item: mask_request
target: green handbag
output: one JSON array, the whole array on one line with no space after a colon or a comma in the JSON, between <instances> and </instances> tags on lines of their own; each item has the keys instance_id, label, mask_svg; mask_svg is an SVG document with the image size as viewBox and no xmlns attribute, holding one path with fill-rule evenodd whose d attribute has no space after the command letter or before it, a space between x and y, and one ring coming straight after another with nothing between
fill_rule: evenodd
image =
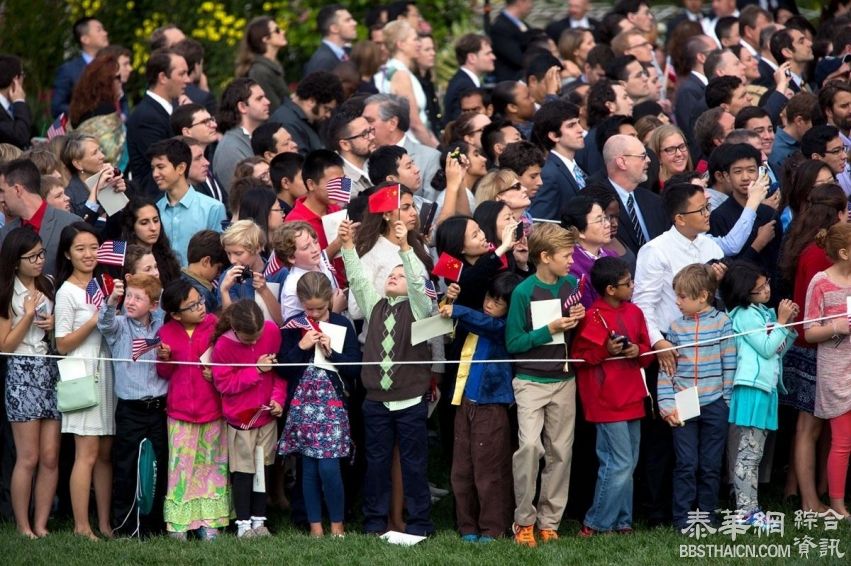
<instances>
[{"instance_id":1,"label":"green handbag","mask_svg":"<svg viewBox=\"0 0 851 566\"><path fill-rule=\"evenodd\" d=\"M80 378L64 381L59 381L57 385L57 403L59 412L64 413L72 412L89 408L98 405L98 394L97 390L98 374L90 376L85 376Z\"/></svg>"}]
</instances>

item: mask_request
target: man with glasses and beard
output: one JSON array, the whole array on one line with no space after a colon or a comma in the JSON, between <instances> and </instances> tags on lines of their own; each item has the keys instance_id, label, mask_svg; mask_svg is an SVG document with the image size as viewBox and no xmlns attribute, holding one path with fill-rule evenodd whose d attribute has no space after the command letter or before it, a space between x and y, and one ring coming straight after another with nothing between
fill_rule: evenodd
<instances>
[{"instance_id":1,"label":"man with glasses and beard","mask_svg":"<svg viewBox=\"0 0 851 566\"><path fill-rule=\"evenodd\" d=\"M327 131L328 135L328 145L342 157L345 176L352 180L352 198L369 188L373 185L368 174L366 162L376 147L375 130L361 114L342 109L330 119Z\"/></svg>"}]
</instances>

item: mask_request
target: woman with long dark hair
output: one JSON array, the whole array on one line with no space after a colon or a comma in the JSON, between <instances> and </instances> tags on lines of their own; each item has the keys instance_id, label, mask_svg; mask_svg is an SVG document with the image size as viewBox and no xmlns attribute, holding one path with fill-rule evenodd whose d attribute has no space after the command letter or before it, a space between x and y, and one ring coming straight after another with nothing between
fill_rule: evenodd
<instances>
[{"instance_id":1,"label":"woman with long dark hair","mask_svg":"<svg viewBox=\"0 0 851 566\"><path fill-rule=\"evenodd\" d=\"M284 215L280 204L274 192L266 187L257 187L249 189L242 197L239 208L239 219L243 220L248 219L253 220L263 231L267 237L267 252L271 247L272 235L275 230L283 225Z\"/></svg>"},{"instance_id":2,"label":"woman with long dark hair","mask_svg":"<svg viewBox=\"0 0 851 566\"><path fill-rule=\"evenodd\" d=\"M835 183L834 173L824 161L807 159L797 164L787 177L787 182L781 193L781 200L778 208L781 222L785 231L789 228L796 214L800 213L806 205L809 193L814 186L821 184Z\"/></svg>"},{"instance_id":3,"label":"woman with long dark hair","mask_svg":"<svg viewBox=\"0 0 851 566\"><path fill-rule=\"evenodd\" d=\"M280 50L287 45L287 41L284 30L271 17L261 16L254 19L248 24L238 52L235 77L247 76L259 84L270 103L270 112L274 112L289 94L282 65L277 61L277 56Z\"/></svg>"},{"instance_id":4,"label":"woman with long dark hair","mask_svg":"<svg viewBox=\"0 0 851 566\"><path fill-rule=\"evenodd\" d=\"M518 220L510 206L504 202L496 200L491 200L480 203L477 207L473 217L484 233L490 245L494 249L502 244L502 236L508 225L517 225ZM523 277L527 276L531 273L528 259L528 249L525 234L516 243L511 253L505 253L505 264L509 270Z\"/></svg>"},{"instance_id":5,"label":"woman with long dark hair","mask_svg":"<svg viewBox=\"0 0 851 566\"><path fill-rule=\"evenodd\" d=\"M124 210L124 224L122 232L122 238L128 245L137 244L149 249L153 253L159 272L159 277L163 287L175 280L180 278L180 264L173 250L168 237L162 227L159 210L155 203L139 198L133 198Z\"/></svg>"}]
</instances>

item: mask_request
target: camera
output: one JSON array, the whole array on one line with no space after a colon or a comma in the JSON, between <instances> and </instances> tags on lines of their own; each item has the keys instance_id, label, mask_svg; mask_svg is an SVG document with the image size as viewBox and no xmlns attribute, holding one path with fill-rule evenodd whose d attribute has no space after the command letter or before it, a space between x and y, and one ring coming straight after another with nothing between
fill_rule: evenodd
<instances>
[{"instance_id":1,"label":"camera","mask_svg":"<svg viewBox=\"0 0 851 566\"><path fill-rule=\"evenodd\" d=\"M237 280L239 283L243 283L247 281L253 281L253 273L251 269L245 266L242 271Z\"/></svg>"}]
</instances>

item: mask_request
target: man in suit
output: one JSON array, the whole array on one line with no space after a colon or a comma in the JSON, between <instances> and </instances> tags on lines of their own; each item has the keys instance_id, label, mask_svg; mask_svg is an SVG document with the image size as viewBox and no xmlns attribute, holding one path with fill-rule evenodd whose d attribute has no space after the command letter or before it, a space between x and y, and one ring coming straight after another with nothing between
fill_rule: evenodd
<instances>
[{"instance_id":1,"label":"man in suit","mask_svg":"<svg viewBox=\"0 0 851 566\"><path fill-rule=\"evenodd\" d=\"M349 44L357 39L357 23L349 11L339 4L333 4L322 8L317 15L317 26L322 37L322 41L307 63L304 68L304 74L308 75L317 71L332 71L340 62L349 60L346 48Z\"/></svg>"},{"instance_id":2,"label":"man in suit","mask_svg":"<svg viewBox=\"0 0 851 566\"><path fill-rule=\"evenodd\" d=\"M187 139L191 140L200 145L206 162L207 178L201 182L192 182L193 188L200 193L218 200L228 207L228 201L227 191L215 177L209 164L211 163L214 154L212 150L219 138L216 120L205 107L199 104L191 103L180 106L174 110L170 120L172 132L175 136L182 136L193 152L193 164L189 174L191 178L193 167L196 174L200 170L200 166L196 164L196 149Z\"/></svg>"},{"instance_id":3,"label":"man in suit","mask_svg":"<svg viewBox=\"0 0 851 566\"><path fill-rule=\"evenodd\" d=\"M649 0L618 0L614 5L612 9L613 13L623 15L632 26L646 34L651 32L655 24L655 18L650 9Z\"/></svg>"},{"instance_id":4,"label":"man in suit","mask_svg":"<svg viewBox=\"0 0 851 566\"><path fill-rule=\"evenodd\" d=\"M786 28L775 32L771 37L769 44L770 52L779 66L788 60L791 79L788 86L794 94L802 91L813 92L807 81L809 78L804 75L809 64L814 58L812 41L798 29Z\"/></svg>"},{"instance_id":5,"label":"man in suit","mask_svg":"<svg viewBox=\"0 0 851 566\"><path fill-rule=\"evenodd\" d=\"M367 161L371 154L377 147L375 139L375 130L362 115L353 111L341 110L334 115L329 122L327 130L329 147L338 153L343 160L343 169L345 176L351 179L352 185L352 199L373 185L367 170Z\"/></svg>"},{"instance_id":6,"label":"man in suit","mask_svg":"<svg viewBox=\"0 0 851 566\"><path fill-rule=\"evenodd\" d=\"M422 186L418 187L415 194L429 201L434 201L438 193L431 187L431 182L439 167L440 152L416 141L410 136L406 134L410 126L410 111L407 99L395 95L383 94L377 94L367 98L362 115L371 127L375 129L375 143L377 147L388 145L395 145L405 148L421 173Z\"/></svg>"},{"instance_id":7,"label":"man in suit","mask_svg":"<svg viewBox=\"0 0 851 566\"><path fill-rule=\"evenodd\" d=\"M589 6L588 0L568 0L567 5L568 11L565 18L550 23L546 28L546 32L548 36L558 43L563 31L573 28L581 28L588 29L595 33L601 22L588 16Z\"/></svg>"},{"instance_id":8,"label":"man in suit","mask_svg":"<svg viewBox=\"0 0 851 566\"><path fill-rule=\"evenodd\" d=\"M739 28L742 47L750 52L752 56L760 58L760 37L762 30L772 22L772 18L770 14L758 6L754 5L750 5L742 9L739 18Z\"/></svg>"},{"instance_id":9,"label":"man in suit","mask_svg":"<svg viewBox=\"0 0 851 566\"><path fill-rule=\"evenodd\" d=\"M686 58L692 71L678 84L674 107L676 123L685 134L690 147L694 147L695 141L692 132L695 121L700 114L707 109L705 98L705 88L708 83L708 79L705 75L704 64L709 53L715 49L715 42L705 34L690 38L686 45Z\"/></svg>"},{"instance_id":10,"label":"man in suit","mask_svg":"<svg viewBox=\"0 0 851 566\"><path fill-rule=\"evenodd\" d=\"M216 100L214 95L200 86L201 82L204 77L203 69L204 63L204 49L201 43L191 38L187 38L173 45L172 50L176 53L183 56L187 63L190 81L186 88L185 95L194 103L203 105L212 115L216 112Z\"/></svg>"},{"instance_id":11,"label":"man in suit","mask_svg":"<svg viewBox=\"0 0 851 566\"><path fill-rule=\"evenodd\" d=\"M23 81L24 77L21 59L13 55L0 55L0 143L7 143L24 150L30 145L32 118L29 106L26 101L26 94L23 87Z\"/></svg>"},{"instance_id":12,"label":"man in suit","mask_svg":"<svg viewBox=\"0 0 851 566\"><path fill-rule=\"evenodd\" d=\"M491 26L490 33L491 41L496 58L495 73L497 81L518 80L522 79L523 65L523 56L529 41L528 33L529 28L522 20L531 13L533 6L533 0L506 0L505 7L499 14Z\"/></svg>"},{"instance_id":13,"label":"man in suit","mask_svg":"<svg viewBox=\"0 0 851 566\"><path fill-rule=\"evenodd\" d=\"M270 121L281 123L293 137L300 153L305 156L312 151L326 147L318 132L319 123L329 118L333 110L344 101L342 81L337 75L327 71L317 71L307 76L299 83L295 93L283 101L281 105L270 117Z\"/></svg>"},{"instance_id":14,"label":"man in suit","mask_svg":"<svg viewBox=\"0 0 851 566\"><path fill-rule=\"evenodd\" d=\"M621 134L610 137L604 146L603 155L606 166L606 178L601 182L615 191L620 201L620 216L617 236L636 256L642 245L666 231L671 226L671 220L664 213L661 199L655 194L639 185L646 181L650 162L645 148L637 138Z\"/></svg>"},{"instance_id":15,"label":"man in suit","mask_svg":"<svg viewBox=\"0 0 851 566\"><path fill-rule=\"evenodd\" d=\"M494 71L495 56L489 39L482 35L470 33L459 38L455 45L455 54L459 69L449 81L444 98L444 113L446 123L456 119L461 113L460 107L461 93L476 88L481 88L483 76Z\"/></svg>"},{"instance_id":16,"label":"man in suit","mask_svg":"<svg viewBox=\"0 0 851 566\"><path fill-rule=\"evenodd\" d=\"M13 229L23 226L30 226L37 231L42 240L45 252L44 275L56 275L56 258L61 232L67 226L75 222L82 221L80 217L48 205L40 194L41 175L33 162L27 159L19 159L9 162L3 169L0 178L0 207L6 215L6 223L0 231L0 244Z\"/></svg>"},{"instance_id":17,"label":"man in suit","mask_svg":"<svg viewBox=\"0 0 851 566\"><path fill-rule=\"evenodd\" d=\"M85 68L94 58L101 49L109 45L108 32L99 20L89 17L83 17L73 24L74 37L81 50L81 54L68 60L58 68L55 77L51 105L51 113L54 118L58 117L62 112L67 112L73 89Z\"/></svg>"},{"instance_id":18,"label":"man in suit","mask_svg":"<svg viewBox=\"0 0 851 566\"><path fill-rule=\"evenodd\" d=\"M702 10L703 0L682 0L683 10L677 13L668 20L666 25L668 35L679 26L682 22L687 21L699 23L708 15Z\"/></svg>"},{"instance_id":19,"label":"man in suit","mask_svg":"<svg viewBox=\"0 0 851 566\"><path fill-rule=\"evenodd\" d=\"M146 76L148 87L145 95L132 112L127 122L127 142L129 157L129 167L132 179L143 192L150 196L159 196L159 191L152 178L150 161L147 155L148 148L154 143L172 137L170 117L173 112L173 101L184 94L186 86L190 82L186 60L181 56L166 50L159 50L152 53L146 65Z\"/></svg>"},{"instance_id":20,"label":"man in suit","mask_svg":"<svg viewBox=\"0 0 851 566\"><path fill-rule=\"evenodd\" d=\"M230 187L236 165L242 160L254 155L251 145L251 136L255 129L268 120L270 103L263 90L254 80L247 77L233 79L222 94L221 107L219 117L219 129L224 133L214 154L213 165L214 174L226 187Z\"/></svg>"},{"instance_id":21,"label":"man in suit","mask_svg":"<svg viewBox=\"0 0 851 566\"><path fill-rule=\"evenodd\" d=\"M559 99L543 104L534 117L533 135L535 139L540 140L549 151L541 173L542 184L532 200L529 212L533 218L552 220L560 219L567 202L585 187L587 176L575 161L576 151L584 147L583 130L579 120L579 106Z\"/></svg>"}]
</instances>

